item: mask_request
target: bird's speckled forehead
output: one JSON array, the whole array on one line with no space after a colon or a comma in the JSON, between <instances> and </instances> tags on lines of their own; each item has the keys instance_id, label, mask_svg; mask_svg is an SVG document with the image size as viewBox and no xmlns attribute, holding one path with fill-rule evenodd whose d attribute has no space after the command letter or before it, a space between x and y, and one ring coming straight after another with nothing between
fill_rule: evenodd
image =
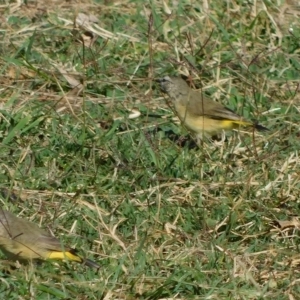
<instances>
[{"instance_id":1,"label":"bird's speckled forehead","mask_svg":"<svg viewBox=\"0 0 300 300\"><path fill-rule=\"evenodd\" d=\"M173 85L171 78L169 76L165 76L163 77L158 80L157 81L159 82L161 89L163 92L168 92L171 88L172 83Z\"/></svg>"},{"instance_id":2,"label":"bird's speckled forehead","mask_svg":"<svg viewBox=\"0 0 300 300\"><path fill-rule=\"evenodd\" d=\"M163 79L161 80L166 81L171 81L171 77L169 76L165 76L161 78Z\"/></svg>"},{"instance_id":3,"label":"bird's speckled forehead","mask_svg":"<svg viewBox=\"0 0 300 300\"><path fill-rule=\"evenodd\" d=\"M166 93L175 101L178 97L186 94L189 93L190 89L188 85L181 77L169 76L165 76L156 81L160 83L161 90Z\"/></svg>"}]
</instances>

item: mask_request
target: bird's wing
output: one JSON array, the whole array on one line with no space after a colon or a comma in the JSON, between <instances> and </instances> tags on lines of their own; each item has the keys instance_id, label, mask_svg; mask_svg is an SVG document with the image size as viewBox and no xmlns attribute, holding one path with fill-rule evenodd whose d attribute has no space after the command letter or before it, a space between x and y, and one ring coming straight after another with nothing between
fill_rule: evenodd
<instances>
[{"instance_id":1,"label":"bird's wing","mask_svg":"<svg viewBox=\"0 0 300 300\"><path fill-rule=\"evenodd\" d=\"M232 110L226 107L221 104L210 99L206 96L202 95L198 92L194 92L196 93L191 98L190 96L189 107L189 111L192 115L197 116L206 116L212 119L225 120L242 120L243 118L237 114Z\"/></svg>"}]
</instances>

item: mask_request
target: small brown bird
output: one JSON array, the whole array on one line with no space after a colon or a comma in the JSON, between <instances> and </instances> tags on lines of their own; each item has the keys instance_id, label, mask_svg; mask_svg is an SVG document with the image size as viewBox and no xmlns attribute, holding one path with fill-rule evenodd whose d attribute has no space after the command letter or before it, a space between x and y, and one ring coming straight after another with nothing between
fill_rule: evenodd
<instances>
[{"instance_id":1,"label":"small brown bird","mask_svg":"<svg viewBox=\"0 0 300 300\"><path fill-rule=\"evenodd\" d=\"M161 90L169 95L175 105L175 109L181 121L188 129L197 134L197 137L201 139L204 134L214 135L223 130L227 130L250 126L260 131L264 131L269 130L263 126L244 119L244 118L240 116L230 109L217 102L213 101L199 91L190 88L186 82L179 77L172 77L166 76L156 81L160 83Z\"/></svg>"},{"instance_id":2,"label":"small brown bird","mask_svg":"<svg viewBox=\"0 0 300 300\"><path fill-rule=\"evenodd\" d=\"M76 250L68 248L64 248L60 241L46 232L35 224L23 219L17 217L6 210L0 209L0 249L10 258L14 260L24 261L48 259L54 259L75 261L97 269L101 268L98 264L88 259L84 259L76 254Z\"/></svg>"}]
</instances>

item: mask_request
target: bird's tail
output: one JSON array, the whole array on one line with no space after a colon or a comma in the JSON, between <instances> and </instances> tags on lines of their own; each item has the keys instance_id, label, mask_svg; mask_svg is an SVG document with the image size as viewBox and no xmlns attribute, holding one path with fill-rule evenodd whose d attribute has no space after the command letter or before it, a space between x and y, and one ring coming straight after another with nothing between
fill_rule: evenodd
<instances>
[{"instance_id":1,"label":"bird's tail","mask_svg":"<svg viewBox=\"0 0 300 300\"><path fill-rule=\"evenodd\" d=\"M253 123L253 127L257 130L260 131L269 131L269 129L257 123Z\"/></svg>"},{"instance_id":2,"label":"bird's tail","mask_svg":"<svg viewBox=\"0 0 300 300\"><path fill-rule=\"evenodd\" d=\"M232 120L232 121L235 125L234 127L244 126L245 127L251 126L252 127L259 131L269 131L269 129L261 125L256 122L252 122L254 123L248 121L240 120Z\"/></svg>"},{"instance_id":3,"label":"bird's tail","mask_svg":"<svg viewBox=\"0 0 300 300\"><path fill-rule=\"evenodd\" d=\"M100 267L100 265L93 261L89 259L83 259L83 264L91 268L99 269Z\"/></svg>"}]
</instances>

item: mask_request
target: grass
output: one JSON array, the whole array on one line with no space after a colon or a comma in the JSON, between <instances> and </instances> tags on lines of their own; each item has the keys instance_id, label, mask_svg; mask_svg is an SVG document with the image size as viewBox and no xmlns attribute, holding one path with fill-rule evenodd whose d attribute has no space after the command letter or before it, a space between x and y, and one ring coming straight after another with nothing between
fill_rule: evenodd
<instances>
[{"instance_id":1,"label":"grass","mask_svg":"<svg viewBox=\"0 0 300 300\"><path fill-rule=\"evenodd\" d=\"M3 298L20 299L294 299L299 293L298 211L299 207L299 94L299 10L292 2L256 1L255 5L245 1L182 1L176 2L142 1L85 1L79 3L49 1L46 7L38 2L28 1L21 5L7 2L0 6L2 16L0 70L1 120L0 124L1 186L14 194L14 198L2 198L2 207L51 231L66 244L77 248L82 255L98 262L101 266L99 273L72 262L47 262L6 270L9 263L3 254L0 293ZM267 133L229 132L225 143L219 147L206 140L200 148L192 146L194 137L175 121L173 111L153 80L166 74L181 74L192 77L196 87L249 119L255 119L271 130ZM74 25L79 13L96 16L97 24L84 19L83 25Z\"/></svg>"}]
</instances>

